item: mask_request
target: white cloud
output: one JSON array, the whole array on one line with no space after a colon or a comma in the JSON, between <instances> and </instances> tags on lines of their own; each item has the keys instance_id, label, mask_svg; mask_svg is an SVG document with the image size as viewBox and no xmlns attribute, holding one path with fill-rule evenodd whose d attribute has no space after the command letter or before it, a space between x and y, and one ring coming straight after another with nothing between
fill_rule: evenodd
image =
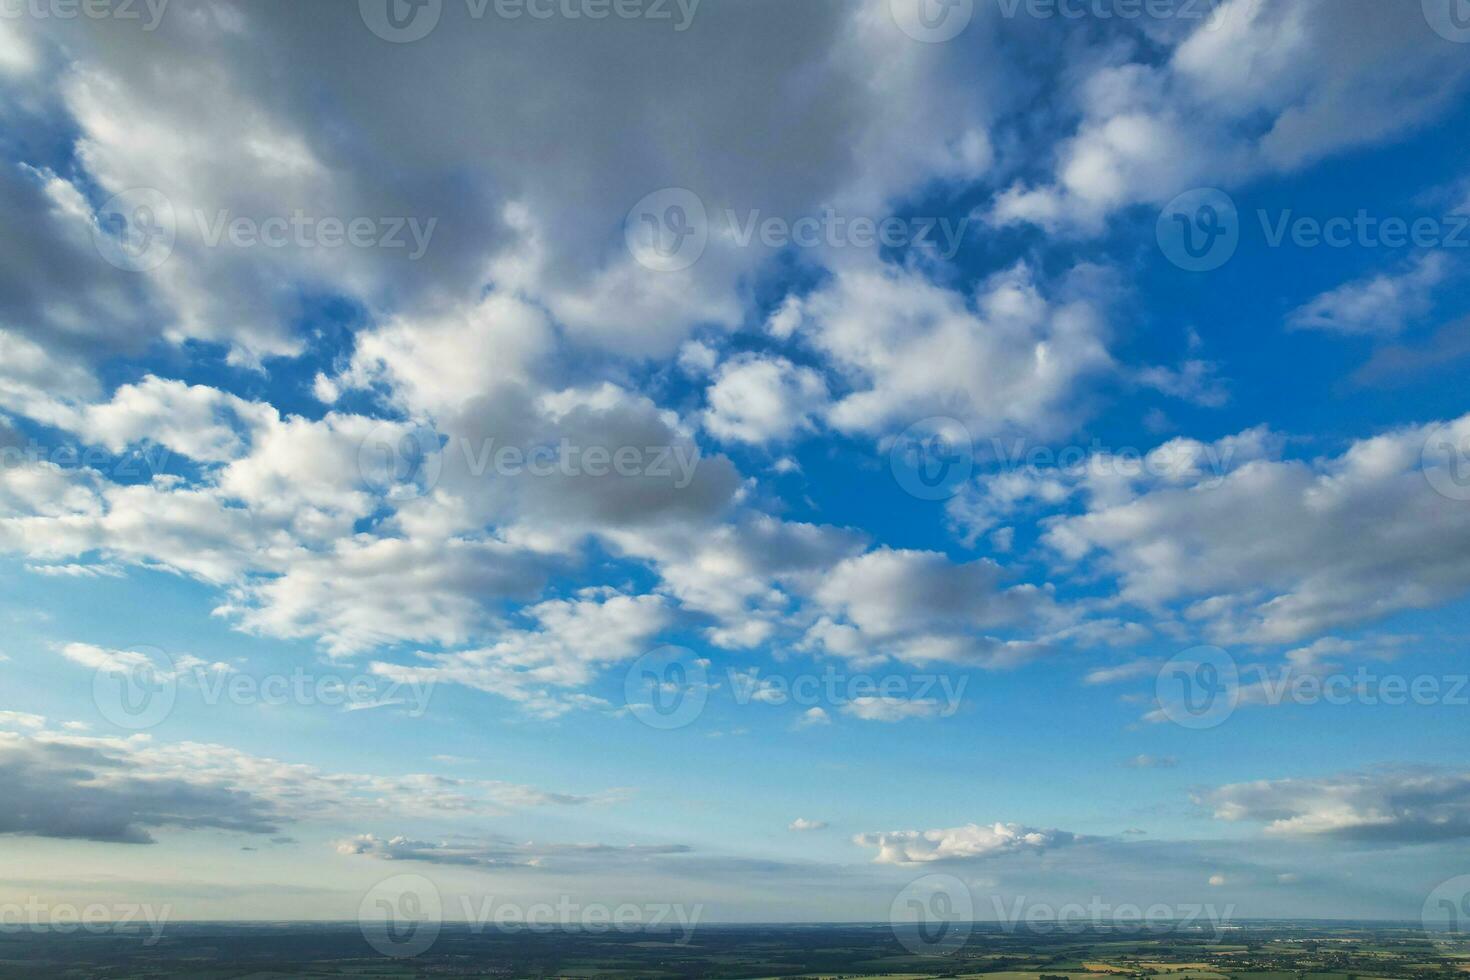
<instances>
[{"instance_id":1,"label":"white cloud","mask_svg":"<svg viewBox=\"0 0 1470 980\"><path fill-rule=\"evenodd\" d=\"M497 607L537 597L554 566L550 558L492 538L380 538L364 534L340 539L326 553L298 556L282 574L242 585L219 610L236 618L243 628L261 634L293 638L320 638L330 651L340 656L404 642L462 645L490 629L497 619Z\"/></svg>"},{"instance_id":2,"label":"white cloud","mask_svg":"<svg viewBox=\"0 0 1470 980\"><path fill-rule=\"evenodd\" d=\"M788 830L795 832L807 832L824 830L830 825L825 821L812 820L798 817L788 826Z\"/></svg>"},{"instance_id":3,"label":"white cloud","mask_svg":"<svg viewBox=\"0 0 1470 980\"><path fill-rule=\"evenodd\" d=\"M803 712L796 723L796 728L805 728L831 725L831 720L829 714L825 709L819 706L814 706Z\"/></svg>"},{"instance_id":4,"label":"white cloud","mask_svg":"<svg viewBox=\"0 0 1470 980\"><path fill-rule=\"evenodd\" d=\"M1150 677L1156 674L1162 665L1163 661L1148 659L1140 659L1109 667L1095 668L1085 675L1084 682L1089 685L1109 684L1141 677Z\"/></svg>"},{"instance_id":5,"label":"white cloud","mask_svg":"<svg viewBox=\"0 0 1470 980\"><path fill-rule=\"evenodd\" d=\"M539 843L532 841L514 841L507 838L473 839L460 838L450 841L424 841L401 836L385 839L369 833L337 842L335 851L341 855L366 857L388 861L408 861L449 866L482 867L556 868L584 872L600 867L614 868L659 857L689 853L692 849L686 845L614 845L599 843Z\"/></svg>"},{"instance_id":6,"label":"white cloud","mask_svg":"<svg viewBox=\"0 0 1470 980\"><path fill-rule=\"evenodd\" d=\"M844 703L841 709L843 713L861 720L891 723L914 719L930 719L941 716L946 708L936 699L920 698L909 699L885 696L858 696Z\"/></svg>"},{"instance_id":7,"label":"white cloud","mask_svg":"<svg viewBox=\"0 0 1470 980\"><path fill-rule=\"evenodd\" d=\"M524 609L521 614L534 628L503 630L489 647L439 654L419 654L424 666L375 662L372 671L399 681L461 684L520 702L537 714L552 718L588 701L565 696L564 690L586 686L604 666L631 659L648 648L658 633L672 622L669 609L662 597L651 595L631 596L590 589L572 600L548 600Z\"/></svg>"},{"instance_id":8,"label":"white cloud","mask_svg":"<svg viewBox=\"0 0 1470 980\"><path fill-rule=\"evenodd\" d=\"M1040 651L1034 643L996 638L992 631L1031 623L1049 611L1052 602L1046 591L1030 585L1004 585L1005 571L988 558L957 565L940 553L882 548L837 562L812 588L812 598L824 615L806 633L806 645L857 662L876 662L890 657L908 663L954 662L998 666L1031 656Z\"/></svg>"},{"instance_id":9,"label":"white cloud","mask_svg":"<svg viewBox=\"0 0 1470 980\"><path fill-rule=\"evenodd\" d=\"M259 835L278 834L282 826L302 821L353 816L498 815L512 808L592 803L596 798L553 793L513 783L422 775L390 776L335 773L309 766L253 756L225 746L187 742L160 744L141 734L126 738L85 736L44 730L27 723L23 733L0 731L0 771L11 803L0 816L0 834L138 844L152 843L155 829L212 829Z\"/></svg>"},{"instance_id":10,"label":"white cloud","mask_svg":"<svg viewBox=\"0 0 1470 980\"><path fill-rule=\"evenodd\" d=\"M1216 478L1148 481L1135 494L1115 484L1110 497L1095 497L1085 514L1052 519L1044 538L1063 557L1072 561L1094 558L1121 582L1121 597L1149 609L1179 603L1181 614L1206 628L1217 642L1290 642L1399 611L1436 606L1470 589L1470 511L1435 490L1425 466L1442 466L1424 452L1436 425L1401 429L1353 443L1339 455L1308 461L1254 459ZM1450 423L1449 434L1462 442L1470 436L1470 416Z\"/></svg>"},{"instance_id":11,"label":"white cloud","mask_svg":"<svg viewBox=\"0 0 1470 980\"><path fill-rule=\"evenodd\" d=\"M1469 71L1453 45L1433 43L1418 7L1361 0L1310 0L1289 4L1230 0L1173 46L1162 63L1124 60L1154 45L1120 45L1093 66L1080 66L1074 85L1080 123L1055 149L1056 162L1049 180L1039 184L1018 181L996 197L990 217L999 224L1029 222L1050 229L1096 232L1116 210L1137 203L1161 204L1193 186L1230 183L1264 173L1296 170L1327 155L1386 139L1433 118L1448 105Z\"/></svg>"},{"instance_id":12,"label":"white cloud","mask_svg":"<svg viewBox=\"0 0 1470 980\"><path fill-rule=\"evenodd\" d=\"M1464 839L1470 836L1470 772L1434 769L1383 769L1311 779L1266 780L1228 785L1195 795L1196 802L1211 809L1216 819L1263 824L1266 833L1273 836L1335 838L1387 845Z\"/></svg>"},{"instance_id":13,"label":"white cloud","mask_svg":"<svg viewBox=\"0 0 1470 980\"><path fill-rule=\"evenodd\" d=\"M1314 298L1288 315L1287 324L1293 328L1321 330L1338 333L1383 336L1399 333L1408 323L1430 311L1433 291L1448 275L1448 262L1442 253L1427 252L1412 262L1399 274L1386 273L1347 283Z\"/></svg>"},{"instance_id":14,"label":"white cloud","mask_svg":"<svg viewBox=\"0 0 1470 980\"><path fill-rule=\"evenodd\" d=\"M972 298L936 284L917 270L857 263L837 269L832 281L803 300L807 323L802 340L823 355L853 390L835 399L827 413L828 423L844 432L891 435L928 416L956 417L975 439L1008 432L1051 433L1067 429L1077 420L1079 385L1111 369L1104 322L1096 303L1080 295L1054 303L1042 297L1030 270L1022 265L991 277Z\"/></svg>"},{"instance_id":15,"label":"white cloud","mask_svg":"<svg viewBox=\"0 0 1470 980\"><path fill-rule=\"evenodd\" d=\"M707 393L709 408L705 415L705 426L716 437L724 440L762 444L786 439L812 425L813 417L827 404L828 392L822 378L812 369L795 365L785 359L746 355L728 361L719 368Z\"/></svg>"},{"instance_id":16,"label":"white cloud","mask_svg":"<svg viewBox=\"0 0 1470 980\"><path fill-rule=\"evenodd\" d=\"M858 834L853 839L858 846L878 849L873 862L881 864L912 865L944 861L980 860L1009 854L1040 853L1049 848L1070 844L1077 839L1072 833L1056 830L1044 830L1013 823L996 823L989 825L968 824L961 827L935 830Z\"/></svg>"}]
</instances>

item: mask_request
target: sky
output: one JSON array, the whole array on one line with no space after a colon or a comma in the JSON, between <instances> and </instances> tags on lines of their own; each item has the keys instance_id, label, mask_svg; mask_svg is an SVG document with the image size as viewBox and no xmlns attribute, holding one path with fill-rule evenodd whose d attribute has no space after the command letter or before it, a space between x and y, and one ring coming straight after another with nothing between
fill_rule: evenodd
<instances>
[{"instance_id":1,"label":"sky","mask_svg":"<svg viewBox=\"0 0 1470 980\"><path fill-rule=\"evenodd\" d=\"M492 905L696 910L702 921L888 921L939 897L983 920L1076 905L1235 916L1409 919L1470 903L1467 630L1470 620L1470 267L1470 9L1460 0L360 0L15 1L0 19L0 716L0 908L167 908L174 919L352 919L412 892L455 920Z\"/></svg>"}]
</instances>

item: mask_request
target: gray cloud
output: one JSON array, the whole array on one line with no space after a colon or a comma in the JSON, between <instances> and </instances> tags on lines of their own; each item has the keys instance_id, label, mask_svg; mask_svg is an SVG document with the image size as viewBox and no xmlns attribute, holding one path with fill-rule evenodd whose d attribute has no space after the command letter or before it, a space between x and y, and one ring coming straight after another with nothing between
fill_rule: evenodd
<instances>
[{"instance_id":1,"label":"gray cloud","mask_svg":"<svg viewBox=\"0 0 1470 980\"><path fill-rule=\"evenodd\" d=\"M0 815L0 833L18 835L137 844L154 843L150 831L158 828L215 829L261 835L277 833L283 815L272 802L242 789L197 784L182 778L143 776L123 755L94 745L45 742L0 733L0 782L6 786L7 803Z\"/></svg>"},{"instance_id":2,"label":"gray cloud","mask_svg":"<svg viewBox=\"0 0 1470 980\"><path fill-rule=\"evenodd\" d=\"M459 838L437 841L414 840L400 835L386 840L369 833L336 843L338 854L366 856L380 860L407 861L470 867L552 867L569 866L584 870L594 866L612 866L664 856L690 853L693 849L686 845L614 845L598 843L552 843L520 842L501 837L479 839Z\"/></svg>"},{"instance_id":3,"label":"gray cloud","mask_svg":"<svg viewBox=\"0 0 1470 980\"><path fill-rule=\"evenodd\" d=\"M1470 838L1470 772L1433 769L1382 769L1313 779L1281 779L1232 784L1195 795L1196 802L1211 809L1217 819L1264 824L1265 832L1272 835L1330 838L1376 844L1410 844Z\"/></svg>"}]
</instances>

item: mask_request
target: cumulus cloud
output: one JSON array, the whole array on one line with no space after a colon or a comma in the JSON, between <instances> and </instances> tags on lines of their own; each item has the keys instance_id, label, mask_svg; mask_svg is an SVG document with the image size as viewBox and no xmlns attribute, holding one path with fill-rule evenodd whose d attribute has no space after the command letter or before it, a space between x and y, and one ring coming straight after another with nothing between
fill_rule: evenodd
<instances>
[{"instance_id":1,"label":"cumulus cloud","mask_svg":"<svg viewBox=\"0 0 1470 980\"><path fill-rule=\"evenodd\" d=\"M1450 45L1432 43L1419 8L1357 0L1315 0L1287 5L1227 0L1207 23L1198 23L1182 38L1166 39L1163 61L1145 60L1140 53L1153 45L1119 46L1112 55L1082 69L1082 77L1068 90L1076 94L1079 123L1055 148L1052 174L1041 182L1016 181L996 197L989 216L999 224L1028 223L1055 230L1097 232L1116 210L1138 203L1162 204L1192 186L1234 183L1260 174L1295 170L1331 154L1381 141L1435 117L1448 105L1470 71Z\"/></svg>"},{"instance_id":2,"label":"cumulus cloud","mask_svg":"<svg viewBox=\"0 0 1470 980\"><path fill-rule=\"evenodd\" d=\"M997 638L991 632L1029 622L1047 612L1052 602L1046 590L1027 585L1005 585L1005 570L987 559L957 565L940 553L882 548L841 561L829 570L813 588L812 597L824 614L806 632L806 646L861 663L891 658L910 663L944 662L1000 665L1033 656L1039 649L1035 642Z\"/></svg>"},{"instance_id":3,"label":"cumulus cloud","mask_svg":"<svg viewBox=\"0 0 1470 980\"><path fill-rule=\"evenodd\" d=\"M659 595L631 596L589 588L573 599L548 601L523 609L522 616L532 628L504 630L493 646L441 654L419 654L425 665L402 665L379 662L372 664L373 672L404 682L457 683L520 702L536 713L549 717L598 702L564 696L566 690L586 686L603 666L633 658L648 648L657 634L672 622L668 605Z\"/></svg>"},{"instance_id":4,"label":"cumulus cloud","mask_svg":"<svg viewBox=\"0 0 1470 980\"><path fill-rule=\"evenodd\" d=\"M1074 424L1080 403L1074 396L1083 383L1111 369L1105 321L1099 300L1078 285L1062 287L1059 298L1044 298L1031 270L1023 265L990 277L971 296L948 289L913 269L853 262L838 269L830 283L805 297L803 341L822 354L852 389L831 402L826 421L839 431L889 436L929 416L958 418L973 439L1012 432L1053 433Z\"/></svg>"},{"instance_id":5,"label":"cumulus cloud","mask_svg":"<svg viewBox=\"0 0 1470 980\"><path fill-rule=\"evenodd\" d=\"M1434 606L1470 590L1470 512L1435 489L1434 481L1451 478L1442 467L1454 464L1425 451L1437 432L1461 443L1470 436L1470 416L1446 424L1404 428L1354 442L1341 454L1308 461L1260 458L1236 466L1218 478L1152 479L1138 486L1111 484L1112 495L1095 494L1085 514L1053 519L1044 538L1061 557L1073 561L1094 558L1120 581L1122 598L1152 609L1177 603L1183 616L1204 626L1217 642L1290 642L1399 611Z\"/></svg>"},{"instance_id":6,"label":"cumulus cloud","mask_svg":"<svg viewBox=\"0 0 1470 980\"><path fill-rule=\"evenodd\" d=\"M1036 853L1075 842L1078 838L1069 832L1031 828L1019 824L998 822L991 825L970 824L949 829L858 834L853 839L858 846L878 850L873 863L903 865L913 865L946 861L974 861L1015 854Z\"/></svg>"},{"instance_id":7,"label":"cumulus cloud","mask_svg":"<svg viewBox=\"0 0 1470 980\"><path fill-rule=\"evenodd\" d=\"M825 405L828 397L826 384L813 369L795 365L783 358L770 358L748 355L727 362L719 368L707 393L709 408L705 416L705 426L719 439L761 444L787 438L812 422L813 415Z\"/></svg>"},{"instance_id":8,"label":"cumulus cloud","mask_svg":"<svg viewBox=\"0 0 1470 980\"><path fill-rule=\"evenodd\" d=\"M829 714L823 707L815 706L804 711L796 723L796 728L806 728L830 725L831 721Z\"/></svg>"},{"instance_id":9,"label":"cumulus cloud","mask_svg":"<svg viewBox=\"0 0 1470 980\"><path fill-rule=\"evenodd\" d=\"M311 766L254 756L220 745L186 742L163 745L142 734L126 738L86 736L47 729L26 719L12 726L20 731L0 731L0 770L12 803L0 817L0 834L138 844L152 843L154 830L204 828L259 835L275 835L286 825L306 820L395 812L407 815L495 815L521 807L587 804L598 798L555 793L512 783L425 775L389 776L326 772Z\"/></svg>"},{"instance_id":10,"label":"cumulus cloud","mask_svg":"<svg viewBox=\"0 0 1470 980\"><path fill-rule=\"evenodd\" d=\"M1317 778L1269 780L1232 784L1195 795L1196 802L1209 808L1218 820L1264 824L1264 832L1273 836L1338 839L1385 845L1457 840L1470 837L1470 773L1454 770L1426 769L1382 769Z\"/></svg>"},{"instance_id":11,"label":"cumulus cloud","mask_svg":"<svg viewBox=\"0 0 1470 980\"><path fill-rule=\"evenodd\" d=\"M812 820L798 817L788 826L788 830L795 832L807 832L823 830L829 826L826 821Z\"/></svg>"}]
</instances>

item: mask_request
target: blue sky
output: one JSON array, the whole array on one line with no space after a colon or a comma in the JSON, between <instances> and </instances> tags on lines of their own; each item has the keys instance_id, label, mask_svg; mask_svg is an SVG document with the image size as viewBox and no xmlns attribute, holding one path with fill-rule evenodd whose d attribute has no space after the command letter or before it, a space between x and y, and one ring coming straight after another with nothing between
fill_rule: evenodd
<instances>
[{"instance_id":1,"label":"blue sky","mask_svg":"<svg viewBox=\"0 0 1470 980\"><path fill-rule=\"evenodd\" d=\"M1 901L169 903L178 918L349 918L384 879L418 874L445 900L700 903L708 920L883 920L906 889L963 888L984 919L994 900L1230 906L1236 915L1416 918L1470 839L1470 771L1464 767L1470 508L1466 261L1470 253L1469 46L1445 2L1315 2L1065 6L934 0L728 4L512 7L441 1L234 5L175 1L72 18L44 2L0 21L0 189L11 217L0 287L0 780L14 801L0 816Z\"/></svg>"}]
</instances>

